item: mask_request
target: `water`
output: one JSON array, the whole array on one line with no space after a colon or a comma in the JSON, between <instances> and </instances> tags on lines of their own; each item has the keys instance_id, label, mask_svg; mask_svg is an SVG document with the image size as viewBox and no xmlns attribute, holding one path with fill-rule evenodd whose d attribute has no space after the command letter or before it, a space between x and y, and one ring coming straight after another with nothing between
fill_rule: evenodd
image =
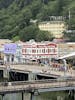
<instances>
[{"instance_id":1,"label":"water","mask_svg":"<svg viewBox=\"0 0 75 100\"><path fill-rule=\"evenodd\" d=\"M45 92L47 93L42 93L36 96L34 96L34 100L75 100L72 98L70 98L68 92ZM3 100L22 100L22 96L21 93L14 93L12 94L8 94L3 97ZM24 100L30 100L30 93L24 93ZM2 96L0 96L0 100L2 100Z\"/></svg>"}]
</instances>

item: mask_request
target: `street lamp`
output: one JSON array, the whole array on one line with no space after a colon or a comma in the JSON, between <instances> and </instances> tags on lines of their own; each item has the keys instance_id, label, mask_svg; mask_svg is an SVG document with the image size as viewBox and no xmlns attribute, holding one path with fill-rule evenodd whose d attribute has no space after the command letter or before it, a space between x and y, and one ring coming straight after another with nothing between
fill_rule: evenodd
<instances>
[{"instance_id":1,"label":"street lamp","mask_svg":"<svg viewBox=\"0 0 75 100\"><path fill-rule=\"evenodd\" d=\"M66 59L63 59L64 67L64 76L66 76L67 64Z\"/></svg>"}]
</instances>

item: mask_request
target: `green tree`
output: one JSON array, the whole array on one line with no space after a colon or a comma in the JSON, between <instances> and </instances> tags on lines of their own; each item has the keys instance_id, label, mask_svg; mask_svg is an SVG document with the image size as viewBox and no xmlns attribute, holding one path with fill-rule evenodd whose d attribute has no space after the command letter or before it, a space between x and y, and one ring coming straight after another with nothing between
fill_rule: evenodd
<instances>
[{"instance_id":1,"label":"green tree","mask_svg":"<svg viewBox=\"0 0 75 100\"><path fill-rule=\"evenodd\" d=\"M23 16L24 22L25 20L26 25L29 25L30 21L31 17L32 19L32 14L30 10L31 9L26 8L28 9L23 9L21 13Z\"/></svg>"},{"instance_id":2,"label":"green tree","mask_svg":"<svg viewBox=\"0 0 75 100\"><path fill-rule=\"evenodd\" d=\"M20 38L19 36L16 36L11 39L15 42L21 39Z\"/></svg>"},{"instance_id":3,"label":"green tree","mask_svg":"<svg viewBox=\"0 0 75 100\"><path fill-rule=\"evenodd\" d=\"M49 40L48 36L46 35L48 34L41 31L37 28L35 28L32 24L31 26L30 20L33 19L37 19L39 21L48 21L50 20L50 16L60 16L58 15L63 16L61 15L66 16L66 19L65 20L69 27L68 28L69 30L75 30L75 0L0 0L0 38L7 38L11 39L16 37L19 36L19 37L21 36L21 40L23 36L22 37L21 32L23 33L25 37L23 38L24 42L26 38L26 40L34 38L38 41L39 39L39 41L44 39L45 40ZM31 35L30 32L29 32L26 30L29 29L31 30ZM67 35L67 32L65 37L68 37L69 33ZM73 36L71 40L74 41ZM27 32L29 33L28 34L30 35L27 35L26 32ZM70 11L70 15L69 17L69 13ZM74 34L74 31L73 32L72 34ZM69 38L71 38L70 35Z\"/></svg>"},{"instance_id":4,"label":"green tree","mask_svg":"<svg viewBox=\"0 0 75 100\"><path fill-rule=\"evenodd\" d=\"M35 39L36 37L36 32L38 29L35 25L31 25L25 28L19 32L20 38L22 41L27 41L31 39Z\"/></svg>"},{"instance_id":5,"label":"green tree","mask_svg":"<svg viewBox=\"0 0 75 100\"><path fill-rule=\"evenodd\" d=\"M64 32L64 38L68 41L75 42L75 31L71 30L67 31L69 32Z\"/></svg>"},{"instance_id":6,"label":"green tree","mask_svg":"<svg viewBox=\"0 0 75 100\"><path fill-rule=\"evenodd\" d=\"M0 0L0 9L5 8L7 8L11 3L12 5L13 0Z\"/></svg>"},{"instance_id":7,"label":"green tree","mask_svg":"<svg viewBox=\"0 0 75 100\"><path fill-rule=\"evenodd\" d=\"M36 19L37 14L40 12L41 8L42 5L41 0L35 0L37 1L34 0L34 1L31 6L31 10L33 19Z\"/></svg>"},{"instance_id":8,"label":"green tree","mask_svg":"<svg viewBox=\"0 0 75 100\"><path fill-rule=\"evenodd\" d=\"M53 36L53 35L45 31L39 31L37 35L36 36L36 41L52 41L54 37Z\"/></svg>"}]
</instances>

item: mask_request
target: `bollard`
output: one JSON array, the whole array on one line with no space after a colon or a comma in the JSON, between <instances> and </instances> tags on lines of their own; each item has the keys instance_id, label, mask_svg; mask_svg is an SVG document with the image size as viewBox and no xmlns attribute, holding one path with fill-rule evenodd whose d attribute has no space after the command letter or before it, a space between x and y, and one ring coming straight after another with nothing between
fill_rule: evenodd
<instances>
[{"instance_id":1,"label":"bollard","mask_svg":"<svg viewBox=\"0 0 75 100\"><path fill-rule=\"evenodd\" d=\"M24 100L24 92L22 92L22 100Z\"/></svg>"}]
</instances>

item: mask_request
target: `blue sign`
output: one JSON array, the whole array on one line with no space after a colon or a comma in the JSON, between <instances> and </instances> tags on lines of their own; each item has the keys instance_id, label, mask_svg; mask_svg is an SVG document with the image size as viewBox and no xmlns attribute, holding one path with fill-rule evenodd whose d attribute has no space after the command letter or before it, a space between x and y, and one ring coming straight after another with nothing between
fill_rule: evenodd
<instances>
[{"instance_id":1,"label":"blue sign","mask_svg":"<svg viewBox=\"0 0 75 100\"><path fill-rule=\"evenodd\" d=\"M5 44L4 47L4 53L7 54L15 54L16 52L17 45L15 43L11 43L9 44Z\"/></svg>"}]
</instances>

